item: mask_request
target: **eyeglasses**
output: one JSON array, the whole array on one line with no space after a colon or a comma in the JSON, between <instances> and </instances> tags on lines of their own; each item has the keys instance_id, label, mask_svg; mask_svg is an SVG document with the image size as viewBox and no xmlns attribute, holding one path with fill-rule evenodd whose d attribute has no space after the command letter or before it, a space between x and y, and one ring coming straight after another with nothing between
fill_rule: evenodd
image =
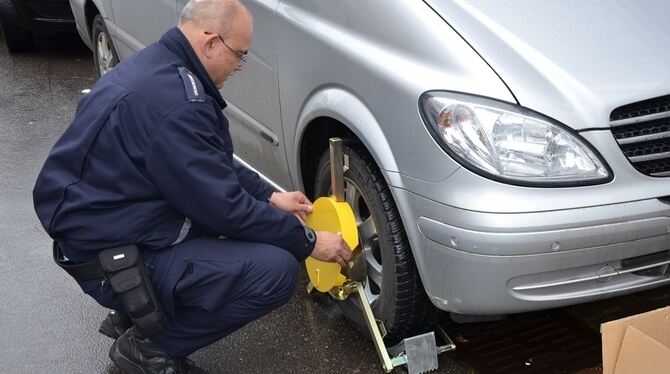
<instances>
[{"instance_id":1,"label":"eyeglasses","mask_svg":"<svg viewBox=\"0 0 670 374\"><path fill-rule=\"evenodd\" d=\"M225 41L221 36L220 34L217 34L218 37L227 48L236 56L238 65L241 66L247 63L248 59L247 52L243 52L237 51L231 48Z\"/></svg>"}]
</instances>

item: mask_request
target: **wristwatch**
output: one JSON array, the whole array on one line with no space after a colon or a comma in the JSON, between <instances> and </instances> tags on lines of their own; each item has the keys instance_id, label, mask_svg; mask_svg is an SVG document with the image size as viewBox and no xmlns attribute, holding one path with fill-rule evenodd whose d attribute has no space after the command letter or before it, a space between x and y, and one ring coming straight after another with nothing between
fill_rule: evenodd
<instances>
[{"instance_id":1,"label":"wristwatch","mask_svg":"<svg viewBox=\"0 0 670 374\"><path fill-rule=\"evenodd\" d=\"M305 235L305 236L309 242L310 243L315 243L316 239L316 235L313 229L310 228L306 226L304 227Z\"/></svg>"}]
</instances>

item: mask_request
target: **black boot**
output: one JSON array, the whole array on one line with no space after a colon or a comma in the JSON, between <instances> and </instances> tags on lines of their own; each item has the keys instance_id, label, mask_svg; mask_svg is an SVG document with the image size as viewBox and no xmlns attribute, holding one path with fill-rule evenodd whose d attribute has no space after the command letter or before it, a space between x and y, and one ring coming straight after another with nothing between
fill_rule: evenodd
<instances>
[{"instance_id":1,"label":"black boot","mask_svg":"<svg viewBox=\"0 0 670 374\"><path fill-rule=\"evenodd\" d=\"M180 374L184 373L193 374L207 373L205 371L195 366L192 361L185 358L177 357L172 357L151 342L149 338L144 338L134 326L129 329L114 342L110 350L109 355L111 359L122 371L132 374Z\"/></svg>"},{"instance_id":2,"label":"black boot","mask_svg":"<svg viewBox=\"0 0 670 374\"><path fill-rule=\"evenodd\" d=\"M117 311L111 310L104 320L102 322L99 328L99 332L113 339L119 338L126 330L130 328L133 324L129 317L126 313Z\"/></svg>"}]
</instances>

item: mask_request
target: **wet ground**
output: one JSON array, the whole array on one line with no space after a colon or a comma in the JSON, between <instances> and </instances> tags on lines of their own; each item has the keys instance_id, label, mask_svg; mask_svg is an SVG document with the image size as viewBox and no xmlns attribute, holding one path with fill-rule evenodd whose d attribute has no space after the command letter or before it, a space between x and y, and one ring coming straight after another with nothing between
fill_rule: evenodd
<instances>
[{"instance_id":1,"label":"wet ground","mask_svg":"<svg viewBox=\"0 0 670 374\"><path fill-rule=\"evenodd\" d=\"M0 40L0 373L119 373L106 357L111 340L97 333L97 326L107 312L82 293L73 280L52 263L49 239L41 227L32 209L31 191L37 174L50 148L72 118L81 91L91 87L95 81L91 53L75 37L40 41L38 48L33 54L9 55ZM460 325L451 322L445 314L440 316L443 325L457 345L457 350L440 356L438 373L600 373L600 323L670 304L670 291L667 287L634 295L563 309L514 316L502 321ZM249 325L223 340L191 356L197 364L213 373L382 373L373 345L355 331L328 297L306 295L304 273L300 288L290 303L276 312ZM406 372L402 367L396 373Z\"/></svg>"}]
</instances>

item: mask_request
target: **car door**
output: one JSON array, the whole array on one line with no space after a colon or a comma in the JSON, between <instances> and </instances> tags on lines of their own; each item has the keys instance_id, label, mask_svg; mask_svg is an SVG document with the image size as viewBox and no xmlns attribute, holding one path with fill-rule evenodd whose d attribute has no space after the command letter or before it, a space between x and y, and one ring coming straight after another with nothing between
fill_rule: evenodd
<instances>
[{"instance_id":1,"label":"car door","mask_svg":"<svg viewBox=\"0 0 670 374\"><path fill-rule=\"evenodd\" d=\"M280 0L241 0L253 16L254 31L252 44L248 54L249 58L242 71L235 74L225 82L222 93L228 105L224 112L230 123L230 130L237 156L282 188L289 189L293 188L288 169L282 129L279 103L278 82L276 74L275 30L275 12ZM187 1L178 0L179 13Z\"/></svg>"},{"instance_id":2,"label":"car door","mask_svg":"<svg viewBox=\"0 0 670 374\"><path fill-rule=\"evenodd\" d=\"M109 30L112 32L117 31L117 38L125 45L121 46L117 46L117 51L120 55L120 59L122 60L132 53L158 40L165 31L177 24L176 0L133 0L131 1L110 1L112 9L112 22L116 25L116 30Z\"/></svg>"}]
</instances>

